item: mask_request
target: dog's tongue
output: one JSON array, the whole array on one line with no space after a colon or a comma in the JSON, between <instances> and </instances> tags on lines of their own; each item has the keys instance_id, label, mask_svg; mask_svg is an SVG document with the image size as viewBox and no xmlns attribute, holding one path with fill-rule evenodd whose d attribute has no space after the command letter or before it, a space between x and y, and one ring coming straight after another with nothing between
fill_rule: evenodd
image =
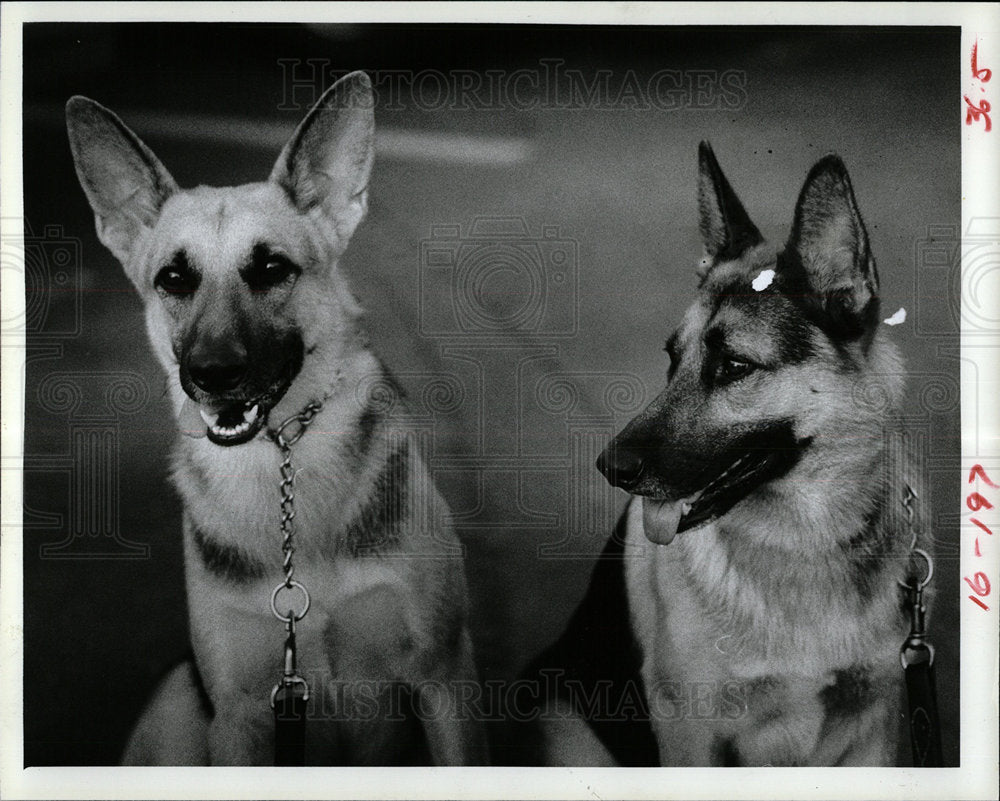
<instances>
[{"instance_id":1,"label":"dog's tongue","mask_svg":"<svg viewBox=\"0 0 1000 801\"><path fill-rule=\"evenodd\" d=\"M179 416L179 426L182 433L193 438L202 438L207 435L206 424L201 415L199 405L189 397L185 397Z\"/></svg>"},{"instance_id":2,"label":"dog's tongue","mask_svg":"<svg viewBox=\"0 0 1000 801\"><path fill-rule=\"evenodd\" d=\"M676 535L678 524L682 515L682 501L660 501L648 498L643 498L643 524L646 537L652 542L663 545L669 544Z\"/></svg>"},{"instance_id":3,"label":"dog's tongue","mask_svg":"<svg viewBox=\"0 0 1000 801\"><path fill-rule=\"evenodd\" d=\"M643 525L646 536L650 541L662 545L669 544L676 535L679 523L685 512L689 510L692 503L697 499L696 495L689 498L672 501L665 501L646 498L642 498L643 508Z\"/></svg>"}]
</instances>

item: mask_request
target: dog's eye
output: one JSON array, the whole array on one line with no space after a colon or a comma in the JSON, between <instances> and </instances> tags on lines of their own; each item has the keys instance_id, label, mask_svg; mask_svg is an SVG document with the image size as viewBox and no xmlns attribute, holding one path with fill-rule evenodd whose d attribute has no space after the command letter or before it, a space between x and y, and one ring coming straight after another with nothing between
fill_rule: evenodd
<instances>
[{"instance_id":1,"label":"dog's eye","mask_svg":"<svg viewBox=\"0 0 1000 801\"><path fill-rule=\"evenodd\" d=\"M179 295L190 294L196 290L199 282L198 276L185 266L181 264L172 264L162 268L157 274L153 284L158 288L171 295Z\"/></svg>"},{"instance_id":2,"label":"dog's eye","mask_svg":"<svg viewBox=\"0 0 1000 801\"><path fill-rule=\"evenodd\" d=\"M256 254L251 266L244 272L244 278L251 290L256 291L265 291L282 283L299 272L295 265L283 257L272 254Z\"/></svg>"},{"instance_id":3,"label":"dog's eye","mask_svg":"<svg viewBox=\"0 0 1000 801\"><path fill-rule=\"evenodd\" d=\"M725 381L734 381L747 375L757 368L750 362L728 357L723 357L719 364L718 373L720 378Z\"/></svg>"}]
</instances>

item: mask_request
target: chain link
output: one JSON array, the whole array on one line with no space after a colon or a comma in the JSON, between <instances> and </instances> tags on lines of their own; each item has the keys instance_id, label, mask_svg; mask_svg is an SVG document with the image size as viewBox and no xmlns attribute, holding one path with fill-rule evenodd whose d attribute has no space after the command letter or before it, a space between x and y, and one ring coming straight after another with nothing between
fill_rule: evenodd
<instances>
[{"instance_id":1,"label":"chain link","mask_svg":"<svg viewBox=\"0 0 1000 801\"><path fill-rule=\"evenodd\" d=\"M309 699L309 688L306 680L297 674L295 623L304 618L308 611L311 603L308 591L300 581L294 580L294 534L295 502L294 485L296 474L292 461L292 446L298 442L322 407L322 402L312 402L300 412L286 419L275 429L268 429L267 434L278 446L282 455L280 470L281 517L280 522L282 561L284 580L276 586L271 595L271 609L276 618L285 624L286 638L284 649L284 667L281 679L272 690L270 700L271 708L275 707L278 694L281 690L290 691L298 685L301 689L303 702ZM277 600L282 591L298 589L303 596L301 609L298 613L291 607L285 615ZM290 435L285 433L296 424Z\"/></svg>"},{"instance_id":2,"label":"chain link","mask_svg":"<svg viewBox=\"0 0 1000 801\"><path fill-rule=\"evenodd\" d=\"M292 446L298 442L322 407L320 402L312 402L300 412L286 419L275 430L267 432L280 449L283 459L280 468L281 516L280 529L282 537L283 570L285 575L284 588L291 589L293 585L294 567L293 563L294 545L294 520L295 516L294 499L294 484L296 473L292 463ZM290 436L286 436L286 430L295 423L298 427Z\"/></svg>"},{"instance_id":3,"label":"chain link","mask_svg":"<svg viewBox=\"0 0 1000 801\"><path fill-rule=\"evenodd\" d=\"M904 498L902 504L906 512L907 522L911 537L910 550L914 549L917 545L917 531L913 524L915 513L914 506L914 502L918 497L916 493L908 483L905 486Z\"/></svg>"},{"instance_id":4,"label":"chain link","mask_svg":"<svg viewBox=\"0 0 1000 801\"><path fill-rule=\"evenodd\" d=\"M933 559L927 551L918 547L918 528L914 524L915 511L914 503L919 497L909 484L906 484L902 504L906 512L907 523L911 536L910 553L920 557L924 560L927 568L926 576L921 580L917 580L914 576L909 583L899 579L898 582L902 587L907 588L915 585L921 591L928 586L933 576L934 570Z\"/></svg>"}]
</instances>

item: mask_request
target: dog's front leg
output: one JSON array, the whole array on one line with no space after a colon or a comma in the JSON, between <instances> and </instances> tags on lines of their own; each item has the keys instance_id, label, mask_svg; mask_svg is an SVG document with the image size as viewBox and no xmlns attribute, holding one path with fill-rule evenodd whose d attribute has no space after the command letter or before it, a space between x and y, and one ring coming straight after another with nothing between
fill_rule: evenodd
<instances>
[{"instance_id":1,"label":"dog's front leg","mask_svg":"<svg viewBox=\"0 0 1000 801\"><path fill-rule=\"evenodd\" d=\"M421 718L434 765L488 765L485 734L476 701L480 693L468 631L463 631L459 639L459 646L444 669L434 677L417 682L414 688L418 714Z\"/></svg>"},{"instance_id":2,"label":"dog's front leg","mask_svg":"<svg viewBox=\"0 0 1000 801\"><path fill-rule=\"evenodd\" d=\"M250 699L235 697L225 697L216 707L215 715L210 725L208 737L210 764L214 766L265 766L273 764L273 717L269 708L261 710L258 702L251 703Z\"/></svg>"}]
</instances>

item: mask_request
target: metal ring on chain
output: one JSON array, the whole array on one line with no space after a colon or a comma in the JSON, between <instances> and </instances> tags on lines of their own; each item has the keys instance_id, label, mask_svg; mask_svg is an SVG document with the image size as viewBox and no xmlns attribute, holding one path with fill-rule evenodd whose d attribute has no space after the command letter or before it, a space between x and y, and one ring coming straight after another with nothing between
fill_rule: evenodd
<instances>
[{"instance_id":1,"label":"metal ring on chain","mask_svg":"<svg viewBox=\"0 0 1000 801\"><path fill-rule=\"evenodd\" d=\"M912 552L920 556L925 560L927 567L927 573L925 578L918 584L918 588L921 589L925 588L930 582L933 576L934 570L933 561L929 553L924 550L916 547Z\"/></svg>"},{"instance_id":2,"label":"metal ring on chain","mask_svg":"<svg viewBox=\"0 0 1000 801\"><path fill-rule=\"evenodd\" d=\"M910 553L919 555L924 559L927 566L927 573L924 579L920 581L916 584L917 589L922 590L928 586L934 574L934 566L933 561L929 553L922 549L918 548L913 548ZM912 584L905 582L901 579L897 579L899 585L904 588L911 588Z\"/></svg>"},{"instance_id":3,"label":"metal ring on chain","mask_svg":"<svg viewBox=\"0 0 1000 801\"><path fill-rule=\"evenodd\" d=\"M310 608L311 600L308 592L303 584L296 580L291 580L289 583L283 582L276 586L271 597L271 608L274 615L277 619L285 623L302 620ZM280 612L277 603L278 596L283 589L296 588L303 594L303 606L301 612L296 614L289 608L289 615L285 615Z\"/></svg>"},{"instance_id":4,"label":"metal ring on chain","mask_svg":"<svg viewBox=\"0 0 1000 801\"><path fill-rule=\"evenodd\" d=\"M905 486L905 492L902 504L906 512L907 522L911 532L911 542L909 550L911 554L916 554L923 558L927 566L927 573L924 579L916 583L916 590L922 590L928 586L933 576L934 570L933 560L928 552L917 547L918 531L913 525L915 513L912 503L920 497L907 482ZM910 588L915 585L897 578L898 584L904 588Z\"/></svg>"}]
</instances>

